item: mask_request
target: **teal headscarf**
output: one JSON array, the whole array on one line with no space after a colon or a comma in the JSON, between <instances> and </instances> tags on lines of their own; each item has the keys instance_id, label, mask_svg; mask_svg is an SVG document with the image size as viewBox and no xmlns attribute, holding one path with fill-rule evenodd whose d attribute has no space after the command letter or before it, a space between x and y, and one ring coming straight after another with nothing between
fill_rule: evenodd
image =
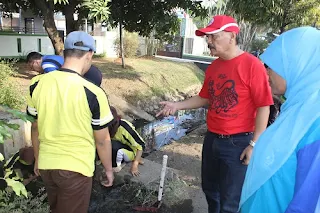
<instances>
[{"instance_id":1,"label":"teal headscarf","mask_svg":"<svg viewBox=\"0 0 320 213\"><path fill-rule=\"evenodd\" d=\"M280 115L277 119L260 137L254 149L252 158L247 170L246 179L243 188L240 206L249 198L265 183L283 166L296 149L299 143L306 138L308 131L316 126L315 121L320 119L320 31L311 27L301 27L289 31L279 36L266 50L261 56L261 60L284 79L286 80L287 88L284 95L286 100L282 106ZM316 137L320 138L320 130ZM309 144L314 141L308 141Z\"/></svg>"}]
</instances>

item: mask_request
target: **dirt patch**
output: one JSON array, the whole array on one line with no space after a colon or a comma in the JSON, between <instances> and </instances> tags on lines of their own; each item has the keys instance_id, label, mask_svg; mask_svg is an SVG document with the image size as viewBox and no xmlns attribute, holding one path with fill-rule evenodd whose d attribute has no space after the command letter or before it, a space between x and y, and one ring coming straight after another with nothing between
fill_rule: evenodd
<instances>
[{"instance_id":1,"label":"dirt patch","mask_svg":"<svg viewBox=\"0 0 320 213\"><path fill-rule=\"evenodd\" d=\"M143 184L134 182L126 183L109 188L104 187L100 185L97 181L93 181L93 185L92 190L90 203L88 213L106 213L104 212L113 213L137 213L142 212L134 210L134 207L151 207L157 200L157 191L153 189L146 188ZM192 213L193 211L192 200L188 199L184 200L180 200L176 202L171 206L167 206L166 204L162 204L157 213ZM38 179L32 182L27 186L27 190L31 192L33 196L40 196L46 194L43 183L39 177ZM47 197L43 202L44 205L47 206Z\"/></svg>"},{"instance_id":2,"label":"dirt patch","mask_svg":"<svg viewBox=\"0 0 320 213\"><path fill-rule=\"evenodd\" d=\"M145 157L150 160L158 163L162 163L162 157L164 154L168 155L168 167L183 171L183 175L181 178L185 181L190 185L195 185L199 186L201 183L201 157L202 147L204 136L206 132L206 125L202 125L201 127L193 131L179 140L180 141L175 141L170 144L163 147L159 150L155 152L152 152L149 156Z\"/></svg>"},{"instance_id":3,"label":"dirt patch","mask_svg":"<svg viewBox=\"0 0 320 213\"><path fill-rule=\"evenodd\" d=\"M149 207L153 205L157 200L157 195L156 191L145 188L142 184L136 183L127 184L110 189L103 187L99 184L96 181L93 186L92 195L89 209L88 213L106 213L104 212L113 213L136 213L140 212L133 209L133 207L137 207L144 206ZM161 213L192 213L193 209L192 204L192 200L188 199L189 200L184 200L170 207L163 204L160 208L158 212Z\"/></svg>"}]
</instances>

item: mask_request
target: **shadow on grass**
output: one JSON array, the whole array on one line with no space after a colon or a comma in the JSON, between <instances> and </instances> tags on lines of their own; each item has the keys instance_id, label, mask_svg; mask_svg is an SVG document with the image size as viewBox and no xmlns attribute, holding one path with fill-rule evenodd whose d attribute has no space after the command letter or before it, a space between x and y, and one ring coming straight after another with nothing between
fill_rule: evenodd
<instances>
[{"instance_id":1,"label":"shadow on grass","mask_svg":"<svg viewBox=\"0 0 320 213\"><path fill-rule=\"evenodd\" d=\"M125 68L123 68L121 64L115 62L107 61L95 61L94 63L100 70L102 72L103 78L110 79L108 78L121 79L136 80L140 78L141 77L138 73L132 66L128 65L127 64Z\"/></svg>"},{"instance_id":2,"label":"shadow on grass","mask_svg":"<svg viewBox=\"0 0 320 213\"><path fill-rule=\"evenodd\" d=\"M19 72L15 73L15 76L14 77L16 78L30 80L37 75L38 74L36 74L32 71L26 70L24 71L20 70Z\"/></svg>"},{"instance_id":3,"label":"shadow on grass","mask_svg":"<svg viewBox=\"0 0 320 213\"><path fill-rule=\"evenodd\" d=\"M21 79L25 79L29 80L36 76L38 74L34 71L31 71L27 64L24 62L17 62L15 65L15 66L17 69L16 73L15 71L15 76L13 77Z\"/></svg>"}]
</instances>

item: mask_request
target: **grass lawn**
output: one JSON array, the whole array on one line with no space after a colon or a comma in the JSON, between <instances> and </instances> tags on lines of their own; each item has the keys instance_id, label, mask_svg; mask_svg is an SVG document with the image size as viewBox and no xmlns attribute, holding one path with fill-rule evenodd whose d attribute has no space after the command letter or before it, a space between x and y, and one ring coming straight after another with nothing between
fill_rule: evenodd
<instances>
[{"instance_id":1,"label":"grass lawn","mask_svg":"<svg viewBox=\"0 0 320 213\"><path fill-rule=\"evenodd\" d=\"M200 70L197 66L192 63L184 63L174 62L166 60L153 58L140 58L136 59L126 59L126 68L122 69L121 62L118 58L116 61L109 60L102 60L98 59L94 60L94 64L99 67L103 74L104 79L102 86L108 94L112 93L125 98L130 102L135 102L136 99L147 98L153 96L160 96L168 93L173 94L181 92L186 92L191 87L198 86L202 84L204 77L204 72Z\"/></svg>"},{"instance_id":2,"label":"grass lawn","mask_svg":"<svg viewBox=\"0 0 320 213\"><path fill-rule=\"evenodd\" d=\"M181 63L160 59L149 57L151 58L136 58L126 59L126 69L122 68L120 59L107 59L95 58L92 63L99 68L103 74L103 81L101 86L103 87L107 94L112 94L124 99L133 104L135 104L137 100L148 98L154 96L160 96L168 93L173 94L183 93L197 86L201 86L204 78L204 72L200 70L197 66L192 63ZM15 79L21 86L24 95L28 94L27 93L31 78L37 74L29 70L25 63L19 62L21 63L17 63L18 69L18 73L15 77Z\"/></svg>"}]
</instances>

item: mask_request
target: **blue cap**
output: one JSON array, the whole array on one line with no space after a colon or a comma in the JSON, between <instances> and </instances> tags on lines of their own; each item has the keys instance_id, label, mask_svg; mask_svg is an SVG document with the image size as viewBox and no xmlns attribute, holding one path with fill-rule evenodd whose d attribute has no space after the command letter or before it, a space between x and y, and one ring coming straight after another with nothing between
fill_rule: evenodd
<instances>
[{"instance_id":1,"label":"blue cap","mask_svg":"<svg viewBox=\"0 0 320 213\"><path fill-rule=\"evenodd\" d=\"M65 50L68 49L76 49L86 51L96 51L95 42L94 38L92 36L85 32L81 31L74 31L70 33L67 36L64 44Z\"/></svg>"}]
</instances>

